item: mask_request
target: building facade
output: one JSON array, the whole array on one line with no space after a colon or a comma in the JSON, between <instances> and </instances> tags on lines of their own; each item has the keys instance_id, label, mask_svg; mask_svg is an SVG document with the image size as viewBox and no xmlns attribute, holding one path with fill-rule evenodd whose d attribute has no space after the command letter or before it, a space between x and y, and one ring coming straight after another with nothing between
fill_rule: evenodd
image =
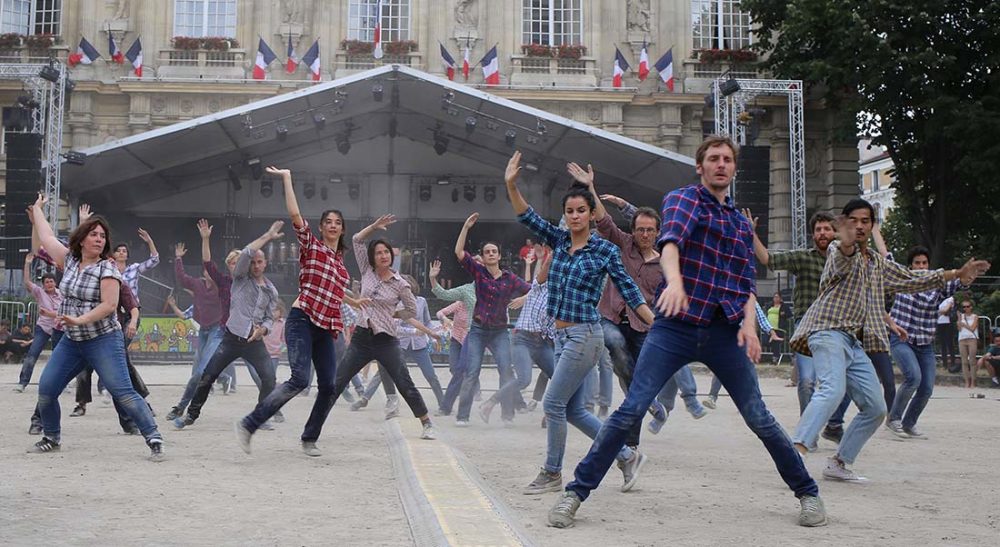
<instances>
[{"instance_id":1,"label":"building facade","mask_svg":"<svg viewBox=\"0 0 1000 547\"><path fill-rule=\"evenodd\" d=\"M885 150L879 147L871 146L869 141L863 140L859 146L859 157L860 193L862 198L872 203L876 212L876 220L880 223L885 221L894 205L895 190L892 186L895 180L894 171L894 163Z\"/></svg>"}]
</instances>

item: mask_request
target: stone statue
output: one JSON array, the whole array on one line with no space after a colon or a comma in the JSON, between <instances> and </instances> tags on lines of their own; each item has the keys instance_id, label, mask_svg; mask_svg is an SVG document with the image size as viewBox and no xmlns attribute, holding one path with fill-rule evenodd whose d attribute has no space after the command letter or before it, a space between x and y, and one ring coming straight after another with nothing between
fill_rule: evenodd
<instances>
[{"instance_id":1,"label":"stone statue","mask_svg":"<svg viewBox=\"0 0 1000 547\"><path fill-rule=\"evenodd\" d=\"M628 0L627 5L627 29L630 31L637 31L647 33L650 31L650 21L651 17L650 0Z\"/></svg>"},{"instance_id":2,"label":"stone statue","mask_svg":"<svg viewBox=\"0 0 1000 547\"><path fill-rule=\"evenodd\" d=\"M129 6L129 0L117 0L115 11L112 19L119 20L128 19L130 11Z\"/></svg>"},{"instance_id":3,"label":"stone statue","mask_svg":"<svg viewBox=\"0 0 1000 547\"><path fill-rule=\"evenodd\" d=\"M456 27L462 29L474 29L478 27L478 6L476 0L457 0L454 8L454 12Z\"/></svg>"},{"instance_id":4,"label":"stone statue","mask_svg":"<svg viewBox=\"0 0 1000 547\"><path fill-rule=\"evenodd\" d=\"M311 9L311 1L307 0L281 0L282 23L300 24L304 23L306 14Z\"/></svg>"}]
</instances>

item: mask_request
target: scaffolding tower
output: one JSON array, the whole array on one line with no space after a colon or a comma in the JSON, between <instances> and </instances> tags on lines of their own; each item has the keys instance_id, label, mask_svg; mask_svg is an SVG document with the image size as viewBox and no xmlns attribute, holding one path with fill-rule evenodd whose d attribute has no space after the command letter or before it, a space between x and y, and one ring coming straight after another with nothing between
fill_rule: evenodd
<instances>
[{"instance_id":1,"label":"scaffolding tower","mask_svg":"<svg viewBox=\"0 0 1000 547\"><path fill-rule=\"evenodd\" d=\"M806 200L803 85L801 80L747 79L735 79L720 77L713 82L713 92L715 115L715 130L717 134L729 136L739 145L746 145L746 127L739 123L740 114L746 111L747 104L760 96L785 96L788 102L789 150L791 194L792 242L793 248L808 248L808 241L806 211ZM733 80L738 86L738 90L726 96L722 95L721 89L724 84L731 87Z\"/></svg>"}]
</instances>

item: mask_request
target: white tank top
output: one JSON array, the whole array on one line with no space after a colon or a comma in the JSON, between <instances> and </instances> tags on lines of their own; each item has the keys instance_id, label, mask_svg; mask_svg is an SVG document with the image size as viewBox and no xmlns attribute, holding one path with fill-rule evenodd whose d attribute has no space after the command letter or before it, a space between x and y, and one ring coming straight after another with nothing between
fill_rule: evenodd
<instances>
[{"instance_id":1,"label":"white tank top","mask_svg":"<svg viewBox=\"0 0 1000 547\"><path fill-rule=\"evenodd\" d=\"M964 326L959 328L958 338L959 340L972 339L978 339L978 333ZM977 316L973 314L959 314L959 320L966 325L971 325Z\"/></svg>"}]
</instances>

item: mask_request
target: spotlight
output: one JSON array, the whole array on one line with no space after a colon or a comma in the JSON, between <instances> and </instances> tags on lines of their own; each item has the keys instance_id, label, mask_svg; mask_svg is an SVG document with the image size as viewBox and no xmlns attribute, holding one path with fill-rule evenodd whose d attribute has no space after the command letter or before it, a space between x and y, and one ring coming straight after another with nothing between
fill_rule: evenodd
<instances>
[{"instance_id":1,"label":"spotlight","mask_svg":"<svg viewBox=\"0 0 1000 547\"><path fill-rule=\"evenodd\" d=\"M534 172L538 173L540 169L539 165L534 163L526 162L524 165L524 169L527 171Z\"/></svg>"},{"instance_id":2,"label":"spotlight","mask_svg":"<svg viewBox=\"0 0 1000 547\"><path fill-rule=\"evenodd\" d=\"M61 155L66 159L67 163L75 165L84 165L87 155L80 152L74 151L69 151Z\"/></svg>"},{"instance_id":3,"label":"spotlight","mask_svg":"<svg viewBox=\"0 0 1000 547\"><path fill-rule=\"evenodd\" d=\"M326 201L328 198L328 188L324 186L320 188L320 196L323 201Z\"/></svg>"},{"instance_id":4,"label":"spotlight","mask_svg":"<svg viewBox=\"0 0 1000 547\"><path fill-rule=\"evenodd\" d=\"M536 132L540 135L547 133L547 126L540 119L538 120L537 121L536 128Z\"/></svg>"},{"instance_id":5,"label":"spotlight","mask_svg":"<svg viewBox=\"0 0 1000 547\"><path fill-rule=\"evenodd\" d=\"M459 190L457 187L452 190L451 197L451 199L453 203L457 203L459 199Z\"/></svg>"},{"instance_id":6,"label":"spotlight","mask_svg":"<svg viewBox=\"0 0 1000 547\"><path fill-rule=\"evenodd\" d=\"M358 183L350 183L348 186L348 195L351 200L357 200L360 195L360 187Z\"/></svg>"},{"instance_id":7,"label":"spotlight","mask_svg":"<svg viewBox=\"0 0 1000 547\"><path fill-rule=\"evenodd\" d=\"M484 189L483 198L486 203L491 203L495 200L496 196L496 188L493 186L488 186Z\"/></svg>"},{"instance_id":8,"label":"spotlight","mask_svg":"<svg viewBox=\"0 0 1000 547\"><path fill-rule=\"evenodd\" d=\"M471 135L475 131L477 123L477 119L472 116L468 116L465 121L465 130L467 134Z\"/></svg>"},{"instance_id":9,"label":"spotlight","mask_svg":"<svg viewBox=\"0 0 1000 547\"><path fill-rule=\"evenodd\" d=\"M230 164L227 169L227 175L229 180L232 184L235 191L239 191L243 188L238 174L234 168Z\"/></svg>"},{"instance_id":10,"label":"spotlight","mask_svg":"<svg viewBox=\"0 0 1000 547\"><path fill-rule=\"evenodd\" d=\"M40 71L38 75L43 79L52 83L57 83L60 76L60 72L54 66L50 64L50 65L43 67Z\"/></svg>"},{"instance_id":11,"label":"spotlight","mask_svg":"<svg viewBox=\"0 0 1000 547\"><path fill-rule=\"evenodd\" d=\"M303 194L305 198L310 199L314 198L317 190L315 182L306 182L303 186Z\"/></svg>"},{"instance_id":12,"label":"spotlight","mask_svg":"<svg viewBox=\"0 0 1000 547\"><path fill-rule=\"evenodd\" d=\"M516 142L517 132L513 129L508 129L505 133L505 142L507 146L513 148Z\"/></svg>"},{"instance_id":13,"label":"spotlight","mask_svg":"<svg viewBox=\"0 0 1000 547\"><path fill-rule=\"evenodd\" d=\"M260 193L262 197L267 198L271 197L273 194L273 180L262 180L260 186Z\"/></svg>"},{"instance_id":14,"label":"spotlight","mask_svg":"<svg viewBox=\"0 0 1000 547\"><path fill-rule=\"evenodd\" d=\"M351 144L349 138L347 134L338 135L336 143L337 149L342 155L347 155L351 148Z\"/></svg>"},{"instance_id":15,"label":"spotlight","mask_svg":"<svg viewBox=\"0 0 1000 547\"><path fill-rule=\"evenodd\" d=\"M340 175L335 174L330 176L329 181L332 184L338 184L343 182L343 177Z\"/></svg>"},{"instance_id":16,"label":"spotlight","mask_svg":"<svg viewBox=\"0 0 1000 547\"><path fill-rule=\"evenodd\" d=\"M313 122L317 130L320 130L324 128L326 124L326 118L324 114L320 113L313 114Z\"/></svg>"},{"instance_id":17,"label":"spotlight","mask_svg":"<svg viewBox=\"0 0 1000 547\"><path fill-rule=\"evenodd\" d=\"M432 196L431 185L420 185L419 190L419 197L420 201L425 202L430 201Z\"/></svg>"},{"instance_id":18,"label":"spotlight","mask_svg":"<svg viewBox=\"0 0 1000 547\"><path fill-rule=\"evenodd\" d=\"M465 185L464 187L463 194L466 200L470 202L474 201L476 197L476 187L473 185Z\"/></svg>"},{"instance_id":19,"label":"spotlight","mask_svg":"<svg viewBox=\"0 0 1000 547\"><path fill-rule=\"evenodd\" d=\"M434 138L434 149L438 156L442 156L448 151L449 139L443 135L435 131Z\"/></svg>"},{"instance_id":20,"label":"spotlight","mask_svg":"<svg viewBox=\"0 0 1000 547\"><path fill-rule=\"evenodd\" d=\"M452 182L446 177L444 175L443 177L439 177L436 182L436 184L441 186L448 185Z\"/></svg>"},{"instance_id":21,"label":"spotlight","mask_svg":"<svg viewBox=\"0 0 1000 547\"><path fill-rule=\"evenodd\" d=\"M444 93L442 97L441 103L442 109L446 111L450 109L453 103L455 96L454 92L449 90Z\"/></svg>"},{"instance_id":22,"label":"spotlight","mask_svg":"<svg viewBox=\"0 0 1000 547\"><path fill-rule=\"evenodd\" d=\"M279 123L275 126L276 136L279 141L286 141L288 134L288 128L286 124L282 122L283 123Z\"/></svg>"},{"instance_id":23,"label":"spotlight","mask_svg":"<svg viewBox=\"0 0 1000 547\"><path fill-rule=\"evenodd\" d=\"M731 77L719 85L719 90L723 98L740 91L741 87L737 80Z\"/></svg>"},{"instance_id":24,"label":"spotlight","mask_svg":"<svg viewBox=\"0 0 1000 547\"><path fill-rule=\"evenodd\" d=\"M384 97L384 89L382 83L376 83L373 85L372 92L373 98L375 102L382 102Z\"/></svg>"},{"instance_id":25,"label":"spotlight","mask_svg":"<svg viewBox=\"0 0 1000 547\"><path fill-rule=\"evenodd\" d=\"M254 180L259 180L263 177L264 173L260 158L256 157L247 160L246 164L250 171L251 175Z\"/></svg>"}]
</instances>

